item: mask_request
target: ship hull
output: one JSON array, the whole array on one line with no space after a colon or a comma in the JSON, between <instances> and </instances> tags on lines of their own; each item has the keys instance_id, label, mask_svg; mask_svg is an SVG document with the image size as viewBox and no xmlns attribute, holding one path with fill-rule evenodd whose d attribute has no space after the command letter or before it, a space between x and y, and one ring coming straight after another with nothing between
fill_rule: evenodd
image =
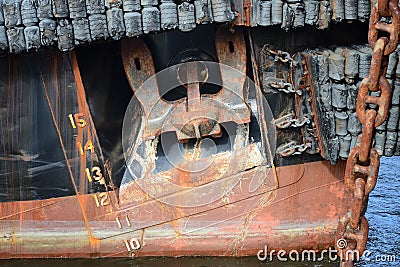
<instances>
[{"instance_id":1,"label":"ship hull","mask_svg":"<svg viewBox=\"0 0 400 267\"><path fill-rule=\"evenodd\" d=\"M321 250L333 245L335 241L335 232L339 218L349 210L350 198L343 181L344 161L332 166L327 160L264 170L266 181L276 181L273 187L266 191L262 187L251 190L251 178L260 168L254 168L243 173L239 182L228 197L221 201L196 210L172 207L153 199L132 205L118 203L118 191L109 192L111 201L109 206L98 208L93 200L94 194L88 194L41 200L0 203L0 227L1 231L0 248L0 258L65 257L101 257L186 256L194 255L211 256L244 256L255 255L267 246L268 250L293 249L300 251L307 249ZM115 219L122 214L129 215L129 226L124 218Z\"/></svg>"}]
</instances>

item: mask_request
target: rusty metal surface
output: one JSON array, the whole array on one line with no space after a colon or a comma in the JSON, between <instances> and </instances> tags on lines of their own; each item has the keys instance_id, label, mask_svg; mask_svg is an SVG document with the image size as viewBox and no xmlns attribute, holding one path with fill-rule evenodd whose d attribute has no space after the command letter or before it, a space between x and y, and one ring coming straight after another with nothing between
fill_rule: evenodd
<instances>
[{"instance_id":1,"label":"rusty metal surface","mask_svg":"<svg viewBox=\"0 0 400 267\"><path fill-rule=\"evenodd\" d=\"M374 54L373 59L371 63L371 73L374 73L366 79L364 79L360 86L356 104L357 108L357 114L361 123L364 123L366 119L367 109L367 104L374 104L378 106L377 118L374 123L374 127L381 125L385 120L388 115L390 103L391 103L391 88L389 83L385 75L379 75L380 70L382 66L382 60L383 52L384 48L388 41L382 38L377 44L374 49ZM382 91L381 92L381 96L377 97L369 95L369 91L374 92L378 90ZM387 58L385 63L383 63L387 65Z\"/></svg>"},{"instance_id":2,"label":"rusty metal surface","mask_svg":"<svg viewBox=\"0 0 400 267\"><path fill-rule=\"evenodd\" d=\"M168 89L168 85L158 83L168 83L170 77L154 77L154 65L151 54L145 43L139 39L129 39L122 42L124 67L133 91L137 91L140 85L147 94L135 94L141 104L147 121L145 125L143 136L146 139L152 139L164 132L175 131L180 142L186 142L191 138L198 138L202 136L221 136L220 123L231 121L241 124L250 122L250 109L246 101L247 97L244 86L246 75L232 75L225 66L220 69L223 87L217 94L209 95L200 95L200 81L215 83L216 77L210 77L216 70L208 70L206 65L199 63L190 63L188 68L180 69L180 64L176 66L177 79L187 87L187 97L174 101L166 101L158 94L153 92L159 92L158 87L163 85ZM244 74L246 73L246 49L243 32L239 28L233 33L229 32L226 27L218 27L216 35L216 47L219 63L235 68ZM223 112L224 105L229 108L229 112ZM193 121L194 116L199 118Z\"/></svg>"},{"instance_id":3,"label":"rusty metal surface","mask_svg":"<svg viewBox=\"0 0 400 267\"><path fill-rule=\"evenodd\" d=\"M248 144L235 151L235 160L230 162L231 152L219 153L211 158L215 167L200 173L191 173L183 170L192 168L186 161L172 169L155 173L146 173L146 181L154 192L163 191L162 198L154 198L136 182L125 183L119 190L110 191L105 182L105 190L91 194L84 194L84 187L78 188L72 171L77 171L81 184L86 184L85 170L87 163L84 158L79 158L79 149L75 147L72 152L78 155L80 165L73 170L67 165L76 196L53 199L6 203L0 203L0 229L6 233L0 240L0 258L15 257L54 257L58 256L79 257L173 256L190 255L235 256L253 255L267 244L272 249L322 249L332 245L338 236L355 241L352 248L364 249L368 230L368 223L362 215L365 211L365 197L375 186L379 160L375 150L369 151L374 123L378 124L386 117L390 91L381 83L383 93L378 100L369 96L366 90L374 91L369 87L360 91L360 97L365 100L362 107L357 107L357 111L371 103L379 105L379 115L365 112L365 129L361 148L353 150L345 172L343 161L334 166L325 161L276 168L265 165L265 151L256 143ZM205 136L221 137L220 123L231 121L241 124L250 122L250 106L248 102L244 75L230 76L220 68L223 88L216 95L200 95L200 80L207 77L207 71L201 63L188 64L186 69L177 69L178 78L187 89L187 98L171 102L166 101L157 93L159 84L156 79L146 82L156 72L149 49L141 39L123 40L122 55L127 76L134 92L144 83L148 94L136 95L149 122L144 130L144 138L153 139L161 133L175 131L180 142L186 142L192 138L200 139ZM216 48L219 62L246 73L246 46L241 29L232 34L224 26L217 29ZM224 191L221 198L206 205L199 205L192 207L169 205L170 201L178 203L199 201L197 194L186 197L168 187L166 181L186 187L191 192L191 186L233 186L232 191ZM95 132L76 59L72 54L72 67L80 112L74 115L89 117L90 129L78 129L77 141L82 142L84 137L97 138ZM307 90L313 96L307 83L311 83L308 73L309 69L307 62L302 62L304 73L297 85L291 87ZM234 119L211 102L218 101L231 108L238 117ZM276 56L282 62L295 64L290 54L280 51ZM287 155L299 154L309 148L306 143L288 151ZM159 120L173 109L172 116L166 125L161 125ZM382 50L375 61L377 67L384 50L378 42L376 46ZM298 92L293 103L298 112L300 105ZM247 4L245 21L249 24L250 10ZM381 78L370 76L372 83L376 85ZM210 159L199 159L196 164L206 164ZM198 195L207 198L209 192L205 190ZM66 148L62 147L67 164ZM344 218L337 227L337 218ZM48 99L48 105L52 111L52 103ZM60 131L56 126L58 135L62 139ZM350 216L346 217L348 210L352 210ZM348 226L355 230L349 233ZM57 122L53 117L53 122L57 127ZM190 119L201 116L199 120Z\"/></svg>"},{"instance_id":4,"label":"rusty metal surface","mask_svg":"<svg viewBox=\"0 0 400 267\"><path fill-rule=\"evenodd\" d=\"M374 132L387 119L392 96L392 90L386 76L388 66L389 56L398 46L400 25L399 21L400 17L400 10L398 4L398 0L380 0L373 8L370 19L370 24L368 40L370 45L373 50L373 55L369 75L362 81L359 89L356 107L356 111L360 121L363 125L361 141L359 145L354 147L350 154L346 165L345 180L353 198L353 204L348 214L342 217L338 225L337 234L337 245L340 240L344 240L348 245L341 247L338 253L341 258L341 266L354 266L354 261L358 260L365 250L368 237L368 222L364 215L365 215L369 195L376 185L380 163L380 159L378 153L372 143ZM384 17L392 18L390 22L384 22L380 20ZM359 254L350 256L348 252L356 250ZM379 110L370 107L366 104L375 104ZM381 35L383 33L389 33L389 38ZM372 96L373 92L377 92L379 96Z\"/></svg>"},{"instance_id":5,"label":"rusty metal surface","mask_svg":"<svg viewBox=\"0 0 400 267\"><path fill-rule=\"evenodd\" d=\"M304 85L308 87L308 92L310 95L310 100L309 100L312 110L314 125L315 133L319 151L322 157L326 157L326 152L324 148L324 146L321 140L323 139L322 134L321 127L320 129L319 115L318 117L319 112L317 108L317 102L316 89L314 88L314 84L311 64L310 55L306 53L301 53L304 62L303 64L305 69L304 78Z\"/></svg>"},{"instance_id":6,"label":"rusty metal surface","mask_svg":"<svg viewBox=\"0 0 400 267\"><path fill-rule=\"evenodd\" d=\"M396 1L392 0L388 1L384 1L380 0L378 6L373 7L370 19L369 33L368 40L372 49L376 46L376 42L381 38L378 39L379 31L389 33L389 38L388 43L384 49L384 55L388 55L392 53L396 48L398 44L399 40L400 16L400 9L398 5L398 0ZM381 22L379 19L385 16L392 19L391 23Z\"/></svg>"},{"instance_id":7,"label":"rusty metal surface","mask_svg":"<svg viewBox=\"0 0 400 267\"><path fill-rule=\"evenodd\" d=\"M251 183L251 177L255 170L247 171L241 183L223 205L190 215L191 210L173 209L154 203L142 203L136 207L132 222L134 227L126 231L118 228L109 209L96 209L91 195L74 196L55 199L7 203L0 203L1 212L0 223L2 229L6 229L0 243L0 258L27 257L54 257L58 256L79 257L92 257L96 256L119 257L129 256L123 241L135 237L140 241L142 248L135 252L135 257L155 255L160 256L198 255L235 256L253 255L267 244L270 249L324 249L334 242L337 218L344 214L351 203L342 180L344 168L343 162L334 166L325 161L277 168L278 188L265 192L260 192L249 198L244 198ZM91 239L79 210L77 197L84 203L84 209L89 219L93 222L92 228L97 227L104 229L103 236L95 240ZM264 174L266 179L275 179L272 171ZM138 193L140 188L132 188L132 192ZM111 192L111 199L116 199L115 192ZM150 223L148 227L141 226L143 222ZM123 228L128 227L124 221ZM348 203L343 206L338 203Z\"/></svg>"}]
</instances>

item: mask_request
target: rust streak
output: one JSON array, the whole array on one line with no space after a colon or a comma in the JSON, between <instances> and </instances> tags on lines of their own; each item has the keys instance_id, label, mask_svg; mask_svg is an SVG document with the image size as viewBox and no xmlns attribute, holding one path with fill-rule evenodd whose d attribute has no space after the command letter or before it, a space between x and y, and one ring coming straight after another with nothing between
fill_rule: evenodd
<instances>
[{"instance_id":1,"label":"rust streak","mask_svg":"<svg viewBox=\"0 0 400 267\"><path fill-rule=\"evenodd\" d=\"M95 240L90 229L89 222L84 209L84 205L79 197L79 192L76 184L74 178L72 171L72 168L70 164L61 135L61 133L56 120L55 117L54 112L52 108L47 90L46 84L44 80L42 72L39 64L38 63L38 68L39 72L46 98L52 118L60 143L65 160L66 158L66 163L67 167L74 189L76 193L79 204L83 218L91 240Z\"/></svg>"},{"instance_id":2,"label":"rust streak","mask_svg":"<svg viewBox=\"0 0 400 267\"><path fill-rule=\"evenodd\" d=\"M314 84L312 81L313 78L312 75L310 63L310 55L306 53L301 53L301 55L305 60L305 66L307 73L306 83L310 88L309 92L311 100L311 106L313 114L319 114L316 104L315 89ZM320 129L319 116L315 115L313 118L315 122L315 126L317 131L318 147L320 151L320 153L322 157L326 157L326 156L323 144L320 140L323 140L322 134Z\"/></svg>"},{"instance_id":3,"label":"rust streak","mask_svg":"<svg viewBox=\"0 0 400 267\"><path fill-rule=\"evenodd\" d=\"M90 112L89 107L86 101L86 96L84 87L82 79L79 68L78 62L76 57L76 53L74 51L71 53L72 59L72 65L75 83L77 88L78 98L78 106L80 111L82 111L89 122L90 127L88 129L88 140L93 140L96 147L100 148L100 142L98 138L97 132ZM99 150L95 150L100 164L103 165L104 157L101 149L97 149ZM106 178L109 178L110 185L114 188L113 180L107 174ZM82 173L81 176L84 177L84 173Z\"/></svg>"}]
</instances>

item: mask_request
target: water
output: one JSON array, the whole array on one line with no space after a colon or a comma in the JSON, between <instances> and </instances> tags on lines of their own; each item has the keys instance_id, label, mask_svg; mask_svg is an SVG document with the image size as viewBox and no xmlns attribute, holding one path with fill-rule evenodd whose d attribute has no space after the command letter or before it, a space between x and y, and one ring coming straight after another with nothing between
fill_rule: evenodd
<instances>
[{"instance_id":1,"label":"water","mask_svg":"<svg viewBox=\"0 0 400 267\"><path fill-rule=\"evenodd\" d=\"M400 266L400 184L400 157L392 157L390 158L382 158L378 183L375 189L370 196L368 209L366 215L369 221L370 227L369 239L367 244L367 248L370 252L370 261L361 261L357 266ZM392 254L396 256L396 262L382 262L382 260L387 260Z\"/></svg>"},{"instance_id":2,"label":"water","mask_svg":"<svg viewBox=\"0 0 400 267\"><path fill-rule=\"evenodd\" d=\"M400 266L400 173L400 157L393 157L391 158L382 158L379 179L377 186L371 194L369 202L369 207L366 215L370 223L370 229L369 238L367 246L368 251L365 255L364 259L355 265L359 267L372 267L391 266L396 267ZM21 267L25 266L34 267L68 267L72 266L79 267L160 267L236 267L259 266L282 267L337 267L339 263L327 260L320 262L262 262L258 261L256 257L238 258L189 257L185 258L170 258L120 259L53 259L41 260L37 259L21 260L6 260L0 261L0 267Z\"/></svg>"}]
</instances>

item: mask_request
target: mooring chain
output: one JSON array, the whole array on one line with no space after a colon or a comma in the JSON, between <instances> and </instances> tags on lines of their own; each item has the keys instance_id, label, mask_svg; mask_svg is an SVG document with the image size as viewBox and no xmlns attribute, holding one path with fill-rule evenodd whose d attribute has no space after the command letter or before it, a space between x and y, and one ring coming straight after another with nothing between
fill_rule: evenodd
<instances>
[{"instance_id":1,"label":"mooring chain","mask_svg":"<svg viewBox=\"0 0 400 267\"><path fill-rule=\"evenodd\" d=\"M390 85L386 77L389 56L396 48L398 44L400 27L400 10L398 4L398 0L378 0L378 2L373 8L371 13L368 38L369 43L373 51L373 55L369 75L361 82L357 99L356 111L360 121L363 125L361 143L353 149L350 153L347 161L344 180L346 185L353 193L353 201L350 212L343 218L339 222L336 234L336 248L341 258L341 266L354 266L354 261L358 260L365 250L368 236L369 227L368 222L364 215L366 211L368 197L370 193L376 185L380 163L379 153L371 146L375 128L384 123L388 115L392 92ZM372 96L370 92L380 92L379 96ZM372 104L376 105L376 109L370 108L368 104ZM343 243L339 242L345 240L346 246L342 246Z\"/></svg>"}]
</instances>

